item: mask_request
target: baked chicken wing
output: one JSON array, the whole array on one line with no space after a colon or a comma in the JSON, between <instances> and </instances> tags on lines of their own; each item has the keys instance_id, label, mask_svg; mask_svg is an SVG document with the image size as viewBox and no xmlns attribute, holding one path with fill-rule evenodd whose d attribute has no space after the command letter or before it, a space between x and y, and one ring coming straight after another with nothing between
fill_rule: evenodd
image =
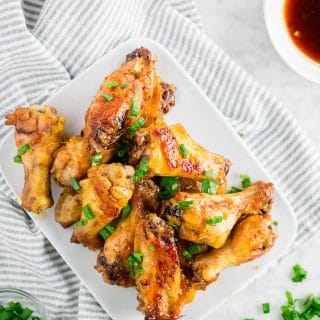
<instances>
[{"instance_id":1,"label":"baked chicken wing","mask_svg":"<svg viewBox=\"0 0 320 320\"><path fill-rule=\"evenodd\" d=\"M194 286L198 289L205 289L207 285L211 283L217 279L221 271L228 267L237 265L255 259L264 254L273 246L277 237L277 232L274 226L271 216L268 213L263 215L253 215L245 218L237 224L231 236L222 248L213 250L209 253L198 256L193 262L194 282Z\"/></svg>"},{"instance_id":2,"label":"baked chicken wing","mask_svg":"<svg viewBox=\"0 0 320 320\"><path fill-rule=\"evenodd\" d=\"M15 112L6 116L6 125L15 125L15 139L18 150L18 158L22 160L25 173L25 182L22 194L22 207L27 210L35 213L39 213L53 205L53 201L51 193L50 175L50 171L53 161L53 157L54 153L60 145L64 134L64 118L57 115L56 111L53 107L45 106L41 107L36 105L33 105L27 108L17 108Z\"/></svg>"},{"instance_id":3,"label":"baked chicken wing","mask_svg":"<svg viewBox=\"0 0 320 320\"><path fill-rule=\"evenodd\" d=\"M272 203L272 199L274 188L272 183L265 183L260 181L255 183L241 192L229 194L217 195L211 195L203 193L195 193L191 194L183 192L179 192L175 194L174 198L164 202L162 210L162 215L166 217L168 221L177 225L179 229L179 235L181 239L185 239L193 242L206 244L215 248L219 248L224 245L232 229L241 216L251 214L257 214L270 211Z\"/></svg>"},{"instance_id":4,"label":"baked chicken wing","mask_svg":"<svg viewBox=\"0 0 320 320\"><path fill-rule=\"evenodd\" d=\"M140 265L138 270L136 265L133 266L135 273L139 304L138 309L145 314L145 319L170 320L178 319L181 307L181 303L179 303L182 277L178 255L174 239L174 230L169 226L160 218L154 214L150 214L147 218L141 220L137 227L134 247L137 263Z\"/></svg>"},{"instance_id":5,"label":"baked chicken wing","mask_svg":"<svg viewBox=\"0 0 320 320\"><path fill-rule=\"evenodd\" d=\"M148 160L148 176L176 176L198 180L204 179L214 181L215 193L224 193L226 189L226 176L229 170L231 164L229 160L219 155L211 153L195 142L181 124L177 124L169 126L162 120L158 120L155 124L149 126L138 131L133 138L129 151L129 164L136 165L145 156Z\"/></svg>"},{"instance_id":6,"label":"baked chicken wing","mask_svg":"<svg viewBox=\"0 0 320 320\"><path fill-rule=\"evenodd\" d=\"M105 241L104 248L99 255L97 259L96 269L103 274L103 278L105 282L122 286L127 287L134 285L134 279L130 275L130 270L128 260L129 256L134 252L134 242L136 225L144 216L150 212L154 212L158 211L159 205L159 189L152 180L143 180L137 185L136 184L133 196L130 202L131 208L130 213L125 214L126 216L121 218L121 219L117 225L115 232L110 235Z\"/></svg>"},{"instance_id":7,"label":"baked chicken wing","mask_svg":"<svg viewBox=\"0 0 320 320\"><path fill-rule=\"evenodd\" d=\"M83 208L81 217L82 225L75 227L71 241L82 244L90 249L94 250L100 248L103 244L103 239L98 233L114 219L117 218L122 208L127 205L132 196L134 188L131 178L135 172L132 166L124 166L118 163L111 164L102 164L91 167L88 171L88 178L80 181L80 192L82 200L82 204Z\"/></svg>"}]
</instances>

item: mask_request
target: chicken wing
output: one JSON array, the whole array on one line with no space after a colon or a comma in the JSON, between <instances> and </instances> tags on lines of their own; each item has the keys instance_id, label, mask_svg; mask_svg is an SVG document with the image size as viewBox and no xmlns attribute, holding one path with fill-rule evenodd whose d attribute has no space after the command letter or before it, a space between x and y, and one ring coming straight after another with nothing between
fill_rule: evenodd
<instances>
[{"instance_id":1,"label":"chicken wing","mask_svg":"<svg viewBox=\"0 0 320 320\"><path fill-rule=\"evenodd\" d=\"M67 141L66 144L59 148L56 153L51 172L57 182L62 186L69 186L71 178L75 178L79 180L85 178L90 165L90 151L89 144L88 140L81 136L74 136Z\"/></svg>"},{"instance_id":2,"label":"chicken wing","mask_svg":"<svg viewBox=\"0 0 320 320\"><path fill-rule=\"evenodd\" d=\"M74 191L71 187L66 187L61 194L55 208L55 219L59 224L65 228L75 223L80 220L81 216L82 204L81 196L79 192Z\"/></svg>"},{"instance_id":3,"label":"chicken wing","mask_svg":"<svg viewBox=\"0 0 320 320\"><path fill-rule=\"evenodd\" d=\"M214 182L215 193L224 193L226 189L226 176L229 170L231 164L229 160L219 155L211 153L195 142L181 124L177 124L169 126L159 119L156 123L146 128L139 130L135 135L129 150L129 164L136 165L144 157L148 157L148 176L176 176L198 180L206 179Z\"/></svg>"},{"instance_id":4,"label":"chicken wing","mask_svg":"<svg viewBox=\"0 0 320 320\"><path fill-rule=\"evenodd\" d=\"M80 192L82 200L83 209L82 216L83 225L75 228L71 240L72 242L81 243L90 249L94 250L100 248L103 244L102 237L98 234L103 228L119 215L121 209L127 205L132 196L134 188L131 178L135 172L132 166L124 166L118 163L111 164L102 164L91 167L88 171L88 178L80 181Z\"/></svg>"},{"instance_id":5,"label":"chicken wing","mask_svg":"<svg viewBox=\"0 0 320 320\"><path fill-rule=\"evenodd\" d=\"M84 132L84 136L88 138L90 144L91 152L102 154L104 159L111 156L110 149L113 149L113 145L128 128L142 118L141 111L149 102L153 96L155 70L153 61L149 50L144 48L140 48L135 50L127 56L126 62L117 70L105 78L99 91L86 113L86 122ZM134 104L134 110L131 109Z\"/></svg>"},{"instance_id":6,"label":"chicken wing","mask_svg":"<svg viewBox=\"0 0 320 320\"><path fill-rule=\"evenodd\" d=\"M273 246L277 237L277 232L274 226L271 216L268 213L263 215L256 215L248 216L237 224L231 236L222 248L213 250L209 253L198 256L193 262L194 282L194 286L198 289L205 289L207 285L211 283L217 279L221 271L228 267L237 265L255 259L264 254Z\"/></svg>"},{"instance_id":7,"label":"chicken wing","mask_svg":"<svg viewBox=\"0 0 320 320\"><path fill-rule=\"evenodd\" d=\"M177 303L179 302L182 277L178 255L174 239L174 234L173 229L169 226L160 218L154 214L150 214L147 218L141 220L137 226L134 248L137 259L137 264L140 263L139 271L136 275L136 286L138 293L139 304L138 309L145 314L145 319L170 320L178 319L181 306Z\"/></svg>"},{"instance_id":8,"label":"chicken wing","mask_svg":"<svg viewBox=\"0 0 320 320\"><path fill-rule=\"evenodd\" d=\"M150 212L156 212L159 208L159 189L152 180L143 180L138 184L136 185L134 193L130 203L131 207L131 211L127 217L122 217L117 226L115 232L110 235L105 241L104 248L99 255L97 260L96 269L103 274L103 278L105 282L122 286L127 287L134 285L134 279L130 276L130 272L128 260L129 256L133 253L134 249L135 228L137 224L143 216Z\"/></svg>"},{"instance_id":9,"label":"chicken wing","mask_svg":"<svg viewBox=\"0 0 320 320\"><path fill-rule=\"evenodd\" d=\"M25 173L25 182L22 194L22 207L27 210L35 213L39 213L53 205L53 201L51 193L50 174L50 169L52 165L54 153L60 145L63 138L64 130L64 118L57 115L56 111L53 107L45 106L41 107L36 105L33 105L27 108L17 108L15 112L6 116L6 125L15 125L15 139L19 154L17 157L22 160Z\"/></svg>"},{"instance_id":10,"label":"chicken wing","mask_svg":"<svg viewBox=\"0 0 320 320\"><path fill-rule=\"evenodd\" d=\"M260 181L255 183L241 192L229 194L217 195L210 195L202 193L198 194L191 194L183 192L177 192L173 198L163 203L162 215L166 217L170 222L176 224L179 229L179 235L181 239L185 239L193 242L206 244L215 248L219 248L224 245L232 229L241 216L251 214L256 214L270 211L272 203L272 199L274 188L272 183L265 183Z\"/></svg>"}]
</instances>

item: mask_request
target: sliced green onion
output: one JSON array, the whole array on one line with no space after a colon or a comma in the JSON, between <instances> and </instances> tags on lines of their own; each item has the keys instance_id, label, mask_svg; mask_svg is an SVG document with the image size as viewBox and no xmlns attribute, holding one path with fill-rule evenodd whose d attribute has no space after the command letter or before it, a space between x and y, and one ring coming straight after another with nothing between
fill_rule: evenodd
<instances>
[{"instance_id":1,"label":"sliced green onion","mask_svg":"<svg viewBox=\"0 0 320 320\"><path fill-rule=\"evenodd\" d=\"M233 186L226 192L229 193L235 193L240 192L243 190L237 187Z\"/></svg>"},{"instance_id":2,"label":"sliced green onion","mask_svg":"<svg viewBox=\"0 0 320 320\"><path fill-rule=\"evenodd\" d=\"M134 117L138 116L140 109L139 105L139 101L135 99L133 99L130 106L130 116Z\"/></svg>"},{"instance_id":3,"label":"sliced green onion","mask_svg":"<svg viewBox=\"0 0 320 320\"><path fill-rule=\"evenodd\" d=\"M102 158L102 155L100 154L95 154L97 155L92 155L90 161L91 161L91 165L97 165L101 162Z\"/></svg>"},{"instance_id":4,"label":"sliced green onion","mask_svg":"<svg viewBox=\"0 0 320 320\"><path fill-rule=\"evenodd\" d=\"M26 143L28 144L25 144L20 147L19 147L17 151L19 155L22 155L26 153L30 148L30 144Z\"/></svg>"},{"instance_id":5,"label":"sliced green onion","mask_svg":"<svg viewBox=\"0 0 320 320\"><path fill-rule=\"evenodd\" d=\"M191 260L193 258L191 253L187 250L185 250L183 251L183 255L187 260Z\"/></svg>"},{"instance_id":6,"label":"sliced green onion","mask_svg":"<svg viewBox=\"0 0 320 320\"><path fill-rule=\"evenodd\" d=\"M87 224L87 220L85 219L83 219L74 224L75 229L76 228L79 228L85 226Z\"/></svg>"},{"instance_id":7,"label":"sliced green onion","mask_svg":"<svg viewBox=\"0 0 320 320\"><path fill-rule=\"evenodd\" d=\"M23 308L20 302L14 302L12 301L8 303L8 308L13 311L17 313L18 314L22 314L23 310Z\"/></svg>"},{"instance_id":8,"label":"sliced green onion","mask_svg":"<svg viewBox=\"0 0 320 320\"><path fill-rule=\"evenodd\" d=\"M87 203L82 209L83 212L86 219L91 220L93 220L95 217L89 205Z\"/></svg>"},{"instance_id":9,"label":"sliced green onion","mask_svg":"<svg viewBox=\"0 0 320 320\"><path fill-rule=\"evenodd\" d=\"M148 249L150 252L154 252L155 250L154 246L149 246Z\"/></svg>"},{"instance_id":10,"label":"sliced green onion","mask_svg":"<svg viewBox=\"0 0 320 320\"><path fill-rule=\"evenodd\" d=\"M131 205L129 204L127 204L127 207L126 205L123 209L122 207L121 213L121 217L123 218L127 218L129 215L131 211Z\"/></svg>"},{"instance_id":11,"label":"sliced green onion","mask_svg":"<svg viewBox=\"0 0 320 320\"><path fill-rule=\"evenodd\" d=\"M127 83L123 83L122 85L121 83L121 89L124 89L128 87L128 84Z\"/></svg>"},{"instance_id":12,"label":"sliced green onion","mask_svg":"<svg viewBox=\"0 0 320 320\"><path fill-rule=\"evenodd\" d=\"M134 252L127 260L129 264L130 271L130 275L133 279L134 278L143 274L144 270L141 264L143 260L143 254L139 252Z\"/></svg>"},{"instance_id":13,"label":"sliced green onion","mask_svg":"<svg viewBox=\"0 0 320 320\"><path fill-rule=\"evenodd\" d=\"M179 152L182 154L183 158L188 158L190 152L189 151L184 144L180 144L178 147Z\"/></svg>"},{"instance_id":14,"label":"sliced green onion","mask_svg":"<svg viewBox=\"0 0 320 320\"><path fill-rule=\"evenodd\" d=\"M138 75L138 72L135 68L134 70L133 68L132 73L135 77L135 79Z\"/></svg>"},{"instance_id":15,"label":"sliced green onion","mask_svg":"<svg viewBox=\"0 0 320 320\"><path fill-rule=\"evenodd\" d=\"M100 234L103 238L105 240L115 231L115 227L114 227L110 224L109 224L106 226L99 232Z\"/></svg>"},{"instance_id":16,"label":"sliced green onion","mask_svg":"<svg viewBox=\"0 0 320 320\"><path fill-rule=\"evenodd\" d=\"M201 250L201 246L198 244L191 244L193 245L189 246L188 250L192 256L193 255L199 253Z\"/></svg>"},{"instance_id":17,"label":"sliced green onion","mask_svg":"<svg viewBox=\"0 0 320 320\"><path fill-rule=\"evenodd\" d=\"M116 81L110 81L112 82L108 82L107 85L108 88L114 88L118 86L118 82Z\"/></svg>"},{"instance_id":18,"label":"sliced green onion","mask_svg":"<svg viewBox=\"0 0 320 320\"><path fill-rule=\"evenodd\" d=\"M279 222L277 221L273 221L273 224L276 226L280 225L279 224Z\"/></svg>"},{"instance_id":19,"label":"sliced green onion","mask_svg":"<svg viewBox=\"0 0 320 320\"><path fill-rule=\"evenodd\" d=\"M128 128L127 133L128 136L133 136L136 132L137 131L145 124L146 120L142 117L140 118L133 124Z\"/></svg>"},{"instance_id":20,"label":"sliced green onion","mask_svg":"<svg viewBox=\"0 0 320 320\"><path fill-rule=\"evenodd\" d=\"M110 102L111 101L113 100L113 95L107 93L103 93L102 95L106 100Z\"/></svg>"},{"instance_id":21,"label":"sliced green onion","mask_svg":"<svg viewBox=\"0 0 320 320\"><path fill-rule=\"evenodd\" d=\"M132 179L133 179L134 182L139 182L141 178L142 177L146 175L147 175L148 169L148 157L144 156L143 156L139 164L139 167L136 171L135 169L135 173Z\"/></svg>"},{"instance_id":22,"label":"sliced green onion","mask_svg":"<svg viewBox=\"0 0 320 320\"><path fill-rule=\"evenodd\" d=\"M211 179L215 179L217 176L217 174L213 172L208 171L204 171L206 172L204 173L207 178Z\"/></svg>"},{"instance_id":23,"label":"sliced green onion","mask_svg":"<svg viewBox=\"0 0 320 320\"><path fill-rule=\"evenodd\" d=\"M0 306L0 315L4 310L5 312L5 308L1 305Z\"/></svg>"},{"instance_id":24,"label":"sliced green onion","mask_svg":"<svg viewBox=\"0 0 320 320\"><path fill-rule=\"evenodd\" d=\"M213 225L215 225L221 223L223 221L223 217L222 216L218 216L213 218L209 218L206 220L206 224Z\"/></svg>"},{"instance_id":25,"label":"sliced green onion","mask_svg":"<svg viewBox=\"0 0 320 320\"><path fill-rule=\"evenodd\" d=\"M13 160L14 160L14 164L15 163L21 164L22 163L22 159L20 155L16 155Z\"/></svg>"},{"instance_id":26,"label":"sliced green onion","mask_svg":"<svg viewBox=\"0 0 320 320\"><path fill-rule=\"evenodd\" d=\"M70 184L73 189L73 190L77 191L81 189L81 188L77 179L75 178L71 178L70 180Z\"/></svg>"},{"instance_id":27,"label":"sliced green onion","mask_svg":"<svg viewBox=\"0 0 320 320\"><path fill-rule=\"evenodd\" d=\"M247 188L247 187L251 186L251 180L249 176L245 174L241 174L240 177L242 185L243 188Z\"/></svg>"},{"instance_id":28,"label":"sliced green onion","mask_svg":"<svg viewBox=\"0 0 320 320\"><path fill-rule=\"evenodd\" d=\"M207 179L203 179L202 182L201 187L201 191L202 193L215 194L217 190L218 186L219 185L217 181L212 181Z\"/></svg>"},{"instance_id":29,"label":"sliced green onion","mask_svg":"<svg viewBox=\"0 0 320 320\"><path fill-rule=\"evenodd\" d=\"M292 281L295 282L302 282L305 278L306 280L307 275L307 271L302 268L299 264L298 264L293 267L293 272Z\"/></svg>"},{"instance_id":30,"label":"sliced green onion","mask_svg":"<svg viewBox=\"0 0 320 320\"><path fill-rule=\"evenodd\" d=\"M263 313L268 314L266 313L270 313L270 304L268 303L263 303L262 306Z\"/></svg>"},{"instance_id":31,"label":"sliced green onion","mask_svg":"<svg viewBox=\"0 0 320 320\"><path fill-rule=\"evenodd\" d=\"M25 320L29 319L29 318L33 312L31 309L27 308L25 308L20 316L22 320L23 319Z\"/></svg>"},{"instance_id":32,"label":"sliced green onion","mask_svg":"<svg viewBox=\"0 0 320 320\"><path fill-rule=\"evenodd\" d=\"M192 200L180 200L182 201L178 201L178 208L185 209L187 208L195 202Z\"/></svg>"},{"instance_id":33,"label":"sliced green onion","mask_svg":"<svg viewBox=\"0 0 320 320\"><path fill-rule=\"evenodd\" d=\"M4 310L6 311L1 312L0 316L0 320L9 320L13 319L14 315L13 311L9 310Z\"/></svg>"},{"instance_id":34,"label":"sliced green onion","mask_svg":"<svg viewBox=\"0 0 320 320\"><path fill-rule=\"evenodd\" d=\"M179 186L178 185L178 178L176 177L164 177L161 182L160 187L160 198L163 200L167 200L173 197L178 190Z\"/></svg>"}]
</instances>

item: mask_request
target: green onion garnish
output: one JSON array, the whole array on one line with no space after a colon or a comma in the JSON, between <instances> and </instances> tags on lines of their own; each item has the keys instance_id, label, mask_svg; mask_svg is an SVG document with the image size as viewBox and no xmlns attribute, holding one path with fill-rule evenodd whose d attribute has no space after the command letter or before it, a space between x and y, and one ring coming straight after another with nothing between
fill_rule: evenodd
<instances>
[{"instance_id":1,"label":"green onion garnish","mask_svg":"<svg viewBox=\"0 0 320 320\"><path fill-rule=\"evenodd\" d=\"M75 178L71 178L70 180L70 184L73 189L73 190L77 191L81 189L79 188L81 188L77 179Z\"/></svg>"},{"instance_id":2,"label":"green onion garnish","mask_svg":"<svg viewBox=\"0 0 320 320\"><path fill-rule=\"evenodd\" d=\"M121 89L124 89L128 87L128 84L127 83L123 83L122 85L121 83Z\"/></svg>"},{"instance_id":3,"label":"green onion garnish","mask_svg":"<svg viewBox=\"0 0 320 320\"><path fill-rule=\"evenodd\" d=\"M128 259L129 266L130 270L130 275L133 279L134 278L143 274L144 270L142 266L141 266L143 259L143 254L139 252L134 252Z\"/></svg>"},{"instance_id":4,"label":"green onion garnish","mask_svg":"<svg viewBox=\"0 0 320 320\"><path fill-rule=\"evenodd\" d=\"M0 316L0 320L10 320L14 318L14 316L15 316L13 311L9 310L4 310L6 311L1 312Z\"/></svg>"},{"instance_id":5,"label":"green onion garnish","mask_svg":"<svg viewBox=\"0 0 320 320\"><path fill-rule=\"evenodd\" d=\"M30 148L30 144L26 143L28 144L25 144L18 148L17 153L18 151L18 155L22 155L26 153Z\"/></svg>"},{"instance_id":6,"label":"green onion garnish","mask_svg":"<svg viewBox=\"0 0 320 320\"><path fill-rule=\"evenodd\" d=\"M146 120L142 117L140 118L133 124L128 128L127 133L128 136L133 136L136 132L137 131L145 124Z\"/></svg>"},{"instance_id":7,"label":"green onion garnish","mask_svg":"<svg viewBox=\"0 0 320 320\"><path fill-rule=\"evenodd\" d=\"M20 155L16 155L14 158L14 163L22 164L20 163L22 163L22 159Z\"/></svg>"},{"instance_id":8,"label":"green onion garnish","mask_svg":"<svg viewBox=\"0 0 320 320\"><path fill-rule=\"evenodd\" d=\"M206 220L206 224L213 225L215 225L221 223L223 221L223 217L222 216L218 216L213 218L209 218Z\"/></svg>"},{"instance_id":9,"label":"green onion garnish","mask_svg":"<svg viewBox=\"0 0 320 320\"><path fill-rule=\"evenodd\" d=\"M217 176L217 174L213 172L207 171L205 171L204 174L207 178L211 179L215 179Z\"/></svg>"},{"instance_id":10,"label":"green onion garnish","mask_svg":"<svg viewBox=\"0 0 320 320\"><path fill-rule=\"evenodd\" d=\"M226 192L229 193L235 193L240 192L243 190L237 187L233 186Z\"/></svg>"},{"instance_id":11,"label":"green onion garnish","mask_svg":"<svg viewBox=\"0 0 320 320\"><path fill-rule=\"evenodd\" d=\"M114 88L118 86L118 82L116 81L110 81L112 82L108 82L107 85L108 88Z\"/></svg>"},{"instance_id":12,"label":"green onion garnish","mask_svg":"<svg viewBox=\"0 0 320 320\"><path fill-rule=\"evenodd\" d=\"M302 268L302 267L298 264L291 269L293 269L293 273L292 280L294 282L302 282L305 278L306 280L307 275L307 271Z\"/></svg>"},{"instance_id":13,"label":"green onion garnish","mask_svg":"<svg viewBox=\"0 0 320 320\"><path fill-rule=\"evenodd\" d=\"M100 234L103 238L105 240L115 231L115 227L114 227L110 224L109 224L106 226L99 232Z\"/></svg>"},{"instance_id":14,"label":"green onion garnish","mask_svg":"<svg viewBox=\"0 0 320 320\"><path fill-rule=\"evenodd\" d=\"M132 73L135 77L136 78L138 74L138 71L134 69L133 68Z\"/></svg>"},{"instance_id":15,"label":"green onion garnish","mask_svg":"<svg viewBox=\"0 0 320 320\"><path fill-rule=\"evenodd\" d=\"M262 306L263 313L268 314L266 313L270 313L270 304L268 303L263 303Z\"/></svg>"},{"instance_id":16,"label":"green onion garnish","mask_svg":"<svg viewBox=\"0 0 320 320\"><path fill-rule=\"evenodd\" d=\"M191 260L192 259L192 255L188 250L184 250L182 254L183 254L183 255L187 260Z\"/></svg>"},{"instance_id":17,"label":"green onion garnish","mask_svg":"<svg viewBox=\"0 0 320 320\"><path fill-rule=\"evenodd\" d=\"M186 209L195 202L192 200L180 200L182 201L178 201L178 208L182 209Z\"/></svg>"},{"instance_id":18,"label":"green onion garnish","mask_svg":"<svg viewBox=\"0 0 320 320\"><path fill-rule=\"evenodd\" d=\"M189 151L184 144L180 144L178 147L179 152L182 154L183 158L188 158L190 152Z\"/></svg>"},{"instance_id":19,"label":"green onion garnish","mask_svg":"<svg viewBox=\"0 0 320 320\"><path fill-rule=\"evenodd\" d=\"M167 224L171 226L176 232L179 232L179 226L175 223L171 221L167 221Z\"/></svg>"},{"instance_id":20,"label":"green onion garnish","mask_svg":"<svg viewBox=\"0 0 320 320\"><path fill-rule=\"evenodd\" d=\"M154 252L155 250L154 246L149 246L148 249L150 252Z\"/></svg>"},{"instance_id":21,"label":"green onion garnish","mask_svg":"<svg viewBox=\"0 0 320 320\"><path fill-rule=\"evenodd\" d=\"M74 224L75 229L76 228L79 228L85 226L87 224L87 220L85 219L83 219Z\"/></svg>"},{"instance_id":22,"label":"green onion garnish","mask_svg":"<svg viewBox=\"0 0 320 320\"><path fill-rule=\"evenodd\" d=\"M251 186L251 180L249 176L245 174L241 174L240 177L242 185L243 188L247 188L247 187Z\"/></svg>"},{"instance_id":23,"label":"green onion garnish","mask_svg":"<svg viewBox=\"0 0 320 320\"><path fill-rule=\"evenodd\" d=\"M108 101L112 101L113 100L113 96L112 95L107 93L103 93L102 96Z\"/></svg>"},{"instance_id":24,"label":"green onion garnish","mask_svg":"<svg viewBox=\"0 0 320 320\"><path fill-rule=\"evenodd\" d=\"M33 312L31 309L27 308L25 308L20 316L22 318L20 319L25 319L25 320L29 319L29 318Z\"/></svg>"},{"instance_id":25,"label":"green onion garnish","mask_svg":"<svg viewBox=\"0 0 320 320\"><path fill-rule=\"evenodd\" d=\"M160 197L162 200L166 200L172 198L178 190L178 181L177 177L164 177L161 182L160 187Z\"/></svg>"},{"instance_id":26,"label":"green onion garnish","mask_svg":"<svg viewBox=\"0 0 320 320\"><path fill-rule=\"evenodd\" d=\"M134 182L139 182L141 178L142 177L146 175L148 171L148 157L144 156L141 160L139 166L140 167L136 170L135 171L133 178L132 178Z\"/></svg>"},{"instance_id":27,"label":"green onion garnish","mask_svg":"<svg viewBox=\"0 0 320 320\"><path fill-rule=\"evenodd\" d=\"M201 187L201 191L202 193L215 194L217 190L218 186L219 185L217 181L212 181L207 179L203 179L202 182Z\"/></svg>"},{"instance_id":28,"label":"green onion garnish","mask_svg":"<svg viewBox=\"0 0 320 320\"><path fill-rule=\"evenodd\" d=\"M280 225L279 224L279 222L277 221L273 221L273 224L276 226Z\"/></svg>"},{"instance_id":29,"label":"green onion garnish","mask_svg":"<svg viewBox=\"0 0 320 320\"><path fill-rule=\"evenodd\" d=\"M8 303L8 306L9 310L13 311L20 315L21 313L22 315L23 310L24 310L20 302L14 302L12 301Z\"/></svg>"},{"instance_id":30,"label":"green onion garnish","mask_svg":"<svg viewBox=\"0 0 320 320\"><path fill-rule=\"evenodd\" d=\"M123 209L122 207L121 213L121 217L123 218L127 218L129 215L131 211L131 205L129 204L127 204L127 207L126 205Z\"/></svg>"},{"instance_id":31,"label":"green onion garnish","mask_svg":"<svg viewBox=\"0 0 320 320\"><path fill-rule=\"evenodd\" d=\"M118 157L122 158L123 157L127 154L130 142L126 140L124 140L120 142L119 145L117 152Z\"/></svg>"},{"instance_id":32,"label":"green onion garnish","mask_svg":"<svg viewBox=\"0 0 320 320\"><path fill-rule=\"evenodd\" d=\"M86 219L91 220L93 220L95 217L89 205L88 204L86 205L82 208L82 210Z\"/></svg>"},{"instance_id":33,"label":"green onion garnish","mask_svg":"<svg viewBox=\"0 0 320 320\"><path fill-rule=\"evenodd\" d=\"M133 99L130 106L130 116L134 117L138 116L140 108L139 105L139 101L135 99Z\"/></svg>"},{"instance_id":34,"label":"green onion garnish","mask_svg":"<svg viewBox=\"0 0 320 320\"><path fill-rule=\"evenodd\" d=\"M191 244L193 245L189 246L188 251L191 252L189 253L193 255L199 253L201 250L201 246L198 244Z\"/></svg>"},{"instance_id":35,"label":"green onion garnish","mask_svg":"<svg viewBox=\"0 0 320 320\"><path fill-rule=\"evenodd\" d=\"M91 165L95 166L93 165L97 165L101 162L102 158L102 155L100 154L95 154L97 155L92 155L90 160L91 164Z\"/></svg>"}]
</instances>

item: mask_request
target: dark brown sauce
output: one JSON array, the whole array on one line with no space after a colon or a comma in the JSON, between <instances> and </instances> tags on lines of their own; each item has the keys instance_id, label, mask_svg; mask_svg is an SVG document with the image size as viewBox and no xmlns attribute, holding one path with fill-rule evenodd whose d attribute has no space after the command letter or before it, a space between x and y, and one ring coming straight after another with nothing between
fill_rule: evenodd
<instances>
[{"instance_id":1,"label":"dark brown sauce","mask_svg":"<svg viewBox=\"0 0 320 320\"><path fill-rule=\"evenodd\" d=\"M285 19L289 33L293 41L297 47L309 57L320 64L320 0L285 0Z\"/></svg>"}]
</instances>

